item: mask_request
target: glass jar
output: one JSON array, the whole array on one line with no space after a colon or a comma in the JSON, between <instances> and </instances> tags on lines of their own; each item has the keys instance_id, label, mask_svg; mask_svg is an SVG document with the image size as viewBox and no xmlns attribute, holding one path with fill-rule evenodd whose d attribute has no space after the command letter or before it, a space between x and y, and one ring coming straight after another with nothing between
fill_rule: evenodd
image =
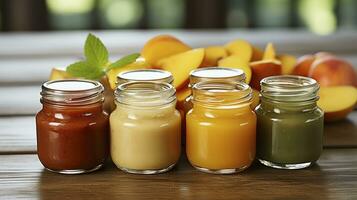
<instances>
[{"instance_id":1,"label":"glass jar","mask_svg":"<svg viewBox=\"0 0 357 200\"><path fill-rule=\"evenodd\" d=\"M200 82L207 81L222 81L222 80L230 82L244 82L245 80L245 75L243 71L239 69L226 68L222 67L204 67L206 68L201 68L194 70L190 73L189 80L189 88L192 88L193 85ZM183 102L179 102L178 107L182 114L184 119L188 111L192 109L193 105L192 104L192 92L190 95L185 98ZM185 142L186 120L182 120L182 131L183 129L182 140L184 144Z\"/></svg>"},{"instance_id":2,"label":"glass jar","mask_svg":"<svg viewBox=\"0 0 357 200\"><path fill-rule=\"evenodd\" d=\"M186 150L188 159L193 166L197 169L204 172L218 174L229 174L241 171L249 167L252 163L255 157L256 145L256 117L250 106L252 99L252 90L247 84L242 82L218 81L205 81L197 83L192 86L193 96L193 107L188 113L186 117Z\"/></svg>"},{"instance_id":3,"label":"glass jar","mask_svg":"<svg viewBox=\"0 0 357 200\"><path fill-rule=\"evenodd\" d=\"M123 72L117 75L117 85L120 85L127 82L133 82L137 81L142 82L152 82L167 83L172 84L173 82L173 77L171 73L167 71L155 69L141 69L137 70L134 70Z\"/></svg>"},{"instance_id":4,"label":"glass jar","mask_svg":"<svg viewBox=\"0 0 357 200\"><path fill-rule=\"evenodd\" d=\"M238 82L244 82L246 77L243 71L239 69L228 68L222 67L204 67L206 68L201 68L194 70L190 73L189 80L189 87L191 88L194 84L205 81L217 81ZM182 107L185 114L191 109L192 109L192 94L186 98Z\"/></svg>"},{"instance_id":5,"label":"glass jar","mask_svg":"<svg viewBox=\"0 0 357 200\"><path fill-rule=\"evenodd\" d=\"M292 76L287 75L283 76L274 76L266 78L261 81L261 104L256 108L256 112L258 120L257 127L257 157L262 164L270 167L284 169L301 169L309 166L317 160L321 155L323 144L323 111L317 105L319 85L314 79L300 76Z\"/></svg>"},{"instance_id":6,"label":"glass jar","mask_svg":"<svg viewBox=\"0 0 357 200\"><path fill-rule=\"evenodd\" d=\"M175 107L176 101L175 90L171 84L166 83L144 82L130 82L119 85L115 91L116 103L116 108L110 117L111 131L111 153L112 159L117 167L126 172L140 174L154 174L166 172L172 168L179 161L181 146L181 118L179 113Z\"/></svg>"},{"instance_id":7,"label":"glass jar","mask_svg":"<svg viewBox=\"0 0 357 200\"><path fill-rule=\"evenodd\" d=\"M36 116L37 144L37 151L39 159L46 169L55 172L66 174L77 174L89 172L99 169L104 163L109 153L109 117L103 110L103 87L98 81L78 80L57 80L47 82L42 85L41 100L43 108Z\"/></svg>"}]
</instances>

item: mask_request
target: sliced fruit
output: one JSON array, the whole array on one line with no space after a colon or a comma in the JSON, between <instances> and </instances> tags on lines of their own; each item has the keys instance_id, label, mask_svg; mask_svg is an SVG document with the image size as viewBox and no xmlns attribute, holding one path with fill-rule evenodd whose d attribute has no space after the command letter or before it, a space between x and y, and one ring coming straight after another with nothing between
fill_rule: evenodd
<instances>
[{"instance_id":1,"label":"sliced fruit","mask_svg":"<svg viewBox=\"0 0 357 200\"><path fill-rule=\"evenodd\" d=\"M178 89L183 88L188 82L189 75L191 71L198 68L201 64L203 60L204 56L204 49L202 48L198 48L200 49L195 49L191 50L162 59L158 61L158 67L164 70L171 72L174 78L174 80L173 84L177 90Z\"/></svg>"},{"instance_id":2,"label":"sliced fruit","mask_svg":"<svg viewBox=\"0 0 357 200\"><path fill-rule=\"evenodd\" d=\"M176 106L178 109L185 110L185 101L187 97L191 95L191 89L187 87L181 89L176 92L177 101L177 105Z\"/></svg>"},{"instance_id":3,"label":"sliced fruit","mask_svg":"<svg viewBox=\"0 0 357 200\"><path fill-rule=\"evenodd\" d=\"M322 86L333 86L344 85L357 86L357 77L356 72L351 64L344 60L338 58L334 56L325 56L321 58L318 58L313 62L309 72L309 76L314 79Z\"/></svg>"},{"instance_id":4,"label":"sliced fruit","mask_svg":"<svg viewBox=\"0 0 357 200\"><path fill-rule=\"evenodd\" d=\"M255 106L258 106L260 102L260 92L254 89L252 89L253 97L252 102L250 106L253 110L257 107Z\"/></svg>"},{"instance_id":5,"label":"sliced fruit","mask_svg":"<svg viewBox=\"0 0 357 200\"><path fill-rule=\"evenodd\" d=\"M138 59L136 62L130 64L123 67L118 68L110 70L107 74L108 79L111 89L115 89L116 87L117 76L119 73L131 70L144 69L149 68L149 64L142 59Z\"/></svg>"},{"instance_id":6,"label":"sliced fruit","mask_svg":"<svg viewBox=\"0 0 357 200\"><path fill-rule=\"evenodd\" d=\"M274 43L268 43L265 49L262 60L275 60L276 58L276 53L275 48L273 44Z\"/></svg>"},{"instance_id":7,"label":"sliced fruit","mask_svg":"<svg viewBox=\"0 0 357 200\"><path fill-rule=\"evenodd\" d=\"M292 74L297 75L308 77L310 69L310 68L316 57L313 55L305 55L299 58L298 58L297 62L293 70Z\"/></svg>"},{"instance_id":8,"label":"sliced fruit","mask_svg":"<svg viewBox=\"0 0 357 200\"><path fill-rule=\"evenodd\" d=\"M107 76L103 76L99 81L104 87L104 98L103 109L109 114L115 109L114 96L114 92L112 88L110 87L110 83L108 78Z\"/></svg>"},{"instance_id":9,"label":"sliced fruit","mask_svg":"<svg viewBox=\"0 0 357 200\"><path fill-rule=\"evenodd\" d=\"M170 56L176 54L184 52L190 50L191 48L187 45L178 39L170 35L159 35L149 40L144 46L141 52L142 58L143 56L148 64L155 66L159 60Z\"/></svg>"},{"instance_id":10,"label":"sliced fruit","mask_svg":"<svg viewBox=\"0 0 357 200\"><path fill-rule=\"evenodd\" d=\"M51 73L49 79L50 80L58 80L67 79L74 78L71 75L66 72L66 68L59 68L55 67L57 68L52 68Z\"/></svg>"},{"instance_id":11,"label":"sliced fruit","mask_svg":"<svg viewBox=\"0 0 357 200\"><path fill-rule=\"evenodd\" d=\"M263 52L260 48L253 46L253 54L251 60L252 61L257 61L262 60L263 56Z\"/></svg>"},{"instance_id":12,"label":"sliced fruit","mask_svg":"<svg viewBox=\"0 0 357 200\"><path fill-rule=\"evenodd\" d=\"M278 55L277 58L281 63L282 65L282 74L285 75L291 74L294 69L295 66L297 61L296 57L292 55L286 54L281 54L283 55Z\"/></svg>"},{"instance_id":13,"label":"sliced fruit","mask_svg":"<svg viewBox=\"0 0 357 200\"><path fill-rule=\"evenodd\" d=\"M213 66L217 66L219 60L223 58L227 57L228 54L225 48L221 46L212 46L204 48L205 52L203 63L200 65L203 67Z\"/></svg>"},{"instance_id":14,"label":"sliced fruit","mask_svg":"<svg viewBox=\"0 0 357 200\"><path fill-rule=\"evenodd\" d=\"M357 89L352 86L335 86L331 87L321 87L319 93L320 98L316 104L325 112L324 117L325 121L334 121L339 120L344 118L351 112L352 112L357 102Z\"/></svg>"},{"instance_id":15,"label":"sliced fruit","mask_svg":"<svg viewBox=\"0 0 357 200\"><path fill-rule=\"evenodd\" d=\"M281 62L276 60L264 60L260 61L251 62L250 65L250 66L252 70L252 79L250 83L251 87L259 91L260 91L260 81L264 78L269 76L280 75L281 75L282 68L281 66Z\"/></svg>"},{"instance_id":16,"label":"sliced fruit","mask_svg":"<svg viewBox=\"0 0 357 200\"><path fill-rule=\"evenodd\" d=\"M218 61L218 66L232 68L240 69L244 71L246 78L246 83L249 83L251 79L252 75L252 72L250 67L249 66L249 62L246 61L239 56L235 55L232 55Z\"/></svg>"},{"instance_id":17,"label":"sliced fruit","mask_svg":"<svg viewBox=\"0 0 357 200\"><path fill-rule=\"evenodd\" d=\"M235 55L239 57L244 61L248 62L251 60L253 53L253 49L252 45L248 42L244 40L239 39L230 42L225 45L225 47L230 55Z\"/></svg>"}]
</instances>

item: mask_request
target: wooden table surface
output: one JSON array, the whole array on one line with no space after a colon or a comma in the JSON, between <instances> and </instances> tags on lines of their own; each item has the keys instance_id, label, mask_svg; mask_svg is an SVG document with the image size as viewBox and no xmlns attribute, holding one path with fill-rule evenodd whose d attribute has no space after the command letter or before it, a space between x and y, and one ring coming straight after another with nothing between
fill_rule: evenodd
<instances>
[{"instance_id":1,"label":"wooden table surface","mask_svg":"<svg viewBox=\"0 0 357 200\"><path fill-rule=\"evenodd\" d=\"M32 199L357 199L357 110L345 120L325 125L325 132L324 151L317 164L310 168L301 170L280 170L268 168L256 163L249 169L241 173L233 175L214 175L202 173L192 168L183 154L176 168L168 173L157 175L137 175L127 174L119 170L109 161L102 170L90 174L78 175L61 175L45 171L36 155L35 128L33 116L11 117L3 117L0 121L0 199L13 199L17 198Z\"/></svg>"}]
</instances>

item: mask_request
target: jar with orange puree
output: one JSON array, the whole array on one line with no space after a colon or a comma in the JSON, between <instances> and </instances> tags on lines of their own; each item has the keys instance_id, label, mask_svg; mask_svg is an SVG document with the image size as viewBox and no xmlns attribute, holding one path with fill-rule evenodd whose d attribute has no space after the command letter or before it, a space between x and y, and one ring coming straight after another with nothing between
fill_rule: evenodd
<instances>
[{"instance_id":1,"label":"jar with orange puree","mask_svg":"<svg viewBox=\"0 0 357 200\"><path fill-rule=\"evenodd\" d=\"M221 81L206 81L194 84L192 87L193 97L192 99L193 107L188 113L186 117L186 150L188 159L194 167L203 172L219 174L229 174L241 171L249 167L252 163L255 157L256 145L256 116L250 107L252 100L252 89L245 83L220 80Z\"/></svg>"},{"instance_id":2,"label":"jar with orange puree","mask_svg":"<svg viewBox=\"0 0 357 200\"><path fill-rule=\"evenodd\" d=\"M190 73L189 82L189 88L192 88L193 85L200 82L207 81L219 81L240 82L244 82L245 80L245 75L243 71L239 69L226 68L222 67L204 67L206 68L201 68L194 70ZM177 107L185 117L188 111L192 109L192 94L191 94L185 98L183 102L179 102ZM186 123L184 119L182 122L182 128L183 132L182 137L183 143L185 143L185 131Z\"/></svg>"},{"instance_id":3,"label":"jar with orange puree","mask_svg":"<svg viewBox=\"0 0 357 200\"><path fill-rule=\"evenodd\" d=\"M243 71L239 69L235 69L222 67L204 67L206 68L201 68L194 70L190 73L189 82L189 86L191 89L193 85L200 82L207 81L219 81L240 82L244 82L246 77ZM191 109L192 109L192 94L185 99L185 100L182 106L181 106L185 114Z\"/></svg>"}]
</instances>

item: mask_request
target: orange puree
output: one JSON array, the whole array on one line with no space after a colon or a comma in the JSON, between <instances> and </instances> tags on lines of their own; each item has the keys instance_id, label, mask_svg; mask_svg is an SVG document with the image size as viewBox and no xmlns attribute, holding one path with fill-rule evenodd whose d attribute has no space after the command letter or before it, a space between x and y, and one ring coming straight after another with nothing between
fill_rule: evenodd
<instances>
[{"instance_id":1,"label":"orange puree","mask_svg":"<svg viewBox=\"0 0 357 200\"><path fill-rule=\"evenodd\" d=\"M205 106L205 103L199 103L193 100L193 109L189 111L186 117L187 126L186 131L187 136L186 145L187 156L192 165L202 171L213 173L232 173L240 171L250 166L255 157L256 149L256 114L251 110L250 105L251 100L228 107L216 106Z\"/></svg>"}]
</instances>

